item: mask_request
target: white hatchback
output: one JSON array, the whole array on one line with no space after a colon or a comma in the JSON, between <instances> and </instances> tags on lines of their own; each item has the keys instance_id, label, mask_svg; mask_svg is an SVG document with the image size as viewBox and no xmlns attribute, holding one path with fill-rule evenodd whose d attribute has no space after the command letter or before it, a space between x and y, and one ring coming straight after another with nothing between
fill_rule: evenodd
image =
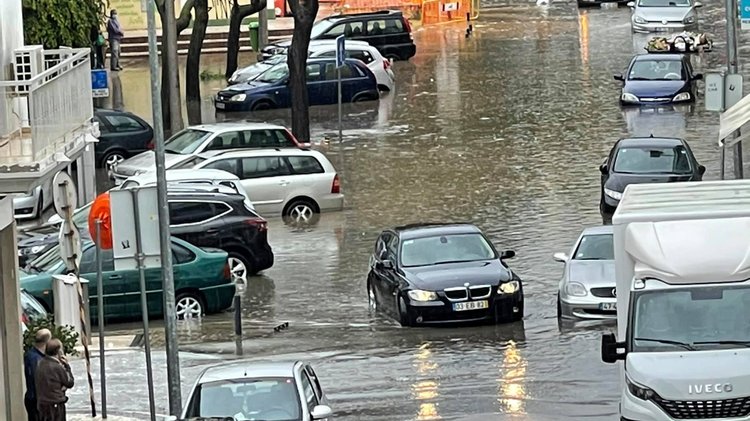
<instances>
[{"instance_id":1,"label":"white hatchback","mask_svg":"<svg viewBox=\"0 0 750 421\"><path fill-rule=\"evenodd\" d=\"M298 222L307 222L317 213L343 209L344 196L341 192L340 179L332 163L321 152L305 149L287 148L260 150L237 150L215 153L195 165L195 169L218 169L237 175L259 214L266 217L279 216L288 217Z\"/></svg>"}]
</instances>

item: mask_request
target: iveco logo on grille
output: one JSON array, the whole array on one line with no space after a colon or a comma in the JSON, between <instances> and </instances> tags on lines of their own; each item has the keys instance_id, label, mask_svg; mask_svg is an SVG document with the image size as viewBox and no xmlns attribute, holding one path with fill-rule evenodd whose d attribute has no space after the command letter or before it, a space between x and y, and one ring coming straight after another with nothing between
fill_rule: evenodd
<instances>
[{"instance_id":1,"label":"iveco logo on grille","mask_svg":"<svg viewBox=\"0 0 750 421\"><path fill-rule=\"evenodd\" d=\"M733 386L729 383L717 383L715 384L693 384L689 385L688 392L690 394L705 394L724 393L728 393L733 390Z\"/></svg>"}]
</instances>

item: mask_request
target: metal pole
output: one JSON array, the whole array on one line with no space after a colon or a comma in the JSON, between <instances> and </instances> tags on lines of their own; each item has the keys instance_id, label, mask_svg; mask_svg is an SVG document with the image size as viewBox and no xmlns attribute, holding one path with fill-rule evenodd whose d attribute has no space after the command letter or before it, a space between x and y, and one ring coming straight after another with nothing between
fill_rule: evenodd
<instances>
[{"instance_id":1,"label":"metal pole","mask_svg":"<svg viewBox=\"0 0 750 421\"><path fill-rule=\"evenodd\" d=\"M155 155L157 187L158 215L161 229L160 234L163 288L165 333L166 343L168 387L170 415L179 416L182 407L181 400L180 373L176 327L175 300L174 282L172 267L172 256L170 247L169 216L166 188L164 139L163 132L161 99L159 87L158 55L156 41L155 18L155 7L154 0L148 0L148 9L149 60L151 72L151 78L152 112L154 124ZM179 109L172 109L172 113L180 113ZM178 66L175 60L173 66Z\"/></svg>"},{"instance_id":2,"label":"metal pole","mask_svg":"<svg viewBox=\"0 0 750 421\"><path fill-rule=\"evenodd\" d=\"M725 0L727 37L727 66L729 74L738 74L738 50L737 37L738 15L738 7L737 0ZM741 142L737 142L734 146L734 174L736 179L743 179L743 165L742 146ZM731 137L733 139L739 135L739 132L735 132ZM725 105L725 109L730 108Z\"/></svg>"},{"instance_id":3,"label":"metal pole","mask_svg":"<svg viewBox=\"0 0 750 421\"><path fill-rule=\"evenodd\" d=\"M135 223L136 253L140 284L140 296L143 327L144 343L147 371L147 385L148 389L150 417L151 421L156 421L155 403L151 355L150 342L149 319L147 301L147 289L145 278L145 267L141 236L140 231L140 221L138 197L138 189L131 189L130 191L133 198L134 217Z\"/></svg>"},{"instance_id":4,"label":"metal pole","mask_svg":"<svg viewBox=\"0 0 750 421\"><path fill-rule=\"evenodd\" d=\"M164 1L164 10L166 27L162 29L162 41L166 47L166 57L164 57L170 64L168 68L169 100L170 122L171 134L180 131L183 127L182 110L181 105L179 75L178 44L174 0Z\"/></svg>"},{"instance_id":5,"label":"metal pole","mask_svg":"<svg viewBox=\"0 0 750 421\"><path fill-rule=\"evenodd\" d=\"M262 50L268 43L268 10L267 5L259 12L258 18L259 28L259 50Z\"/></svg>"},{"instance_id":6,"label":"metal pole","mask_svg":"<svg viewBox=\"0 0 750 421\"><path fill-rule=\"evenodd\" d=\"M238 290L234 297L234 327L235 333L236 355L241 356L243 355L242 336L241 305L241 298Z\"/></svg>"},{"instance_id":7,"label":"metal pole","mask_svg":"<svg viewBox=\"0 0 750 421\"><path fill-rule=\"evenodd\" d=\"M722 145L722 146L720 150L720 180L725 180L725 171L726 151L726 146Z\"/></svg>"},{"instance_id":8,"label":"metal pole","mask_svg":"<svg viewBox=\"0 0 750 421\"><path fill-rule=\"evenodd\" d=\"M343 140L342 129L342 87L341 72L341 68L337 66L338 88L338 128L339 140L340 144Z\"/></svg>"},{"instance_id":9,"label":"metal pole","mask_svg":"<svg viewBox=\"0 0 750 421\"><path fill-rule=\"evenodd\" d=\"M97 311L99 344L100 366L100 385L102 405L101 411L102 419L107 419L106 377L105 358L105 350L104 343L105 339L104 330L104 308L103 273L103 267L101 251L101 220L97 219L95 226L96 250L97 276Z\"/></svg>"}]
</instances>

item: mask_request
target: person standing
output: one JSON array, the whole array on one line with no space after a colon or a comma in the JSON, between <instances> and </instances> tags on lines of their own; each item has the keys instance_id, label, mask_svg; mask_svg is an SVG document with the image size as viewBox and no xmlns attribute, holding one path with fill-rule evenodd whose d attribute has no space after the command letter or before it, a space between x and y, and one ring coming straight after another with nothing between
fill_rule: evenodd
<instances>
[{"instance_id":1,"label":"person standing","mask_svg":"<svg viewBox=\"0 0 750 421\"><path fill-rule=\"evenodd\" d=\"M27 389L24 398L24 402L28 417L28 421L38 421L37 404L35 381L35 375L38 364L44 357L47 343L51 338L51 332L47 329L39 329L35 334L33 347L26 352L24 356L24 371Z\"/></svg>"},{"instance_id":2,"label":"person standing","mask_svg":"<svg viewBox=\"0 0 750 421\"><path fill-rule=\"evenodd\" d=\"M104 52L103 52L105 41L103 34L98 26L93 26L90 32L90 36L92 47L92 68L97 69L104 69Z\"/></svg>"},{"instance_id":3,"label":"person standing","mask_svg":"<svg viewBox=\"0 0 750 421\"><path fill-rule=\"evenodd\" d=\"M66 421L65 405L68 399L65 394L66 390L74 386L74 380L71 369L63 353L62 344L59 339L52 339L47 342L44 358L40 361L35 374L35 380L38 414L38 421Z\"/></svg>"},{"instance_id":4,"label":"person standing","mask_svg":"<svg viewBox=\"0 0 750 421\"><path fill-rule=\"evenodd\" d=\"M115 71L122 70L120 63L121 41L124 35L118 17L116 9L112 9L110 13L110 17L107 24L107 29L109 40L111 57L110 58L110 70Z\"/></svg>"}]
</instances>

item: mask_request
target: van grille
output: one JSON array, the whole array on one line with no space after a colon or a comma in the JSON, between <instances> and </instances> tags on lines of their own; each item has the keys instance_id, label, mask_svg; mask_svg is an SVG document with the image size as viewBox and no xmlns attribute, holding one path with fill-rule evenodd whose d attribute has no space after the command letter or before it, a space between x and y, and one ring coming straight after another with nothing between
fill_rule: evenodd
<instances>
[{"instance_id":1,"label":"van grille","mask_svg":"<svg viewBox=\"0 0 750 421\"><path fill-rule=\"evenodd\" d=\"M659 406L671 417L675 419L714 419L746 417L750 414L750 397L744 397L732 399L716 400L686 401L679 401L667 400L657 396L652 399Z\"/></svg>"}]
</instances>

